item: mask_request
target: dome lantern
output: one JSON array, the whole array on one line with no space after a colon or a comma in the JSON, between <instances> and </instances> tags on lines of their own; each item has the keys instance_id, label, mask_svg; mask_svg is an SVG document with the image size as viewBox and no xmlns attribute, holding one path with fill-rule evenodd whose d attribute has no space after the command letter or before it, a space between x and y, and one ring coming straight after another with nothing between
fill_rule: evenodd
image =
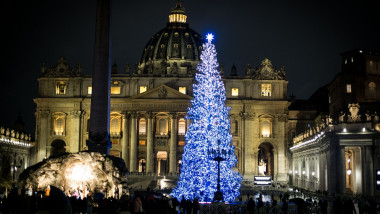
<instances>
[{"instance_id":1,"label":"dome lantern","mask_svg":"<svg viewBox=\"0 0 380 214\"><path fill-rule=\"evenodd\" d=\"M179 0L176 3L175 7L172 8L171 13L169 16L169 23L186 23L187 16L186 16L185 12L185 8L183 7L182 6Z\"/></svg>"}]
</instances>

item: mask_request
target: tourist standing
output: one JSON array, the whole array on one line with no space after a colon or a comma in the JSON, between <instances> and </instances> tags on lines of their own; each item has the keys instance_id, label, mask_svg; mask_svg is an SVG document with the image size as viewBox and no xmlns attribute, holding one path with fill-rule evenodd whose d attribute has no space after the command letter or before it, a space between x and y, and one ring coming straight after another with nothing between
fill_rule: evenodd
<instances>
[{"instance_id":1,"label":"tourist standing","mask_svg":"<svg viewBox=\"0 0 380 214\"><path fill-rule=\"evenodd\" d=\"M251 197L248 202L247 205L247 209L249 214L253 214L255 210L255 206L256 206L255 202L252 197Z\"/></svg>"}]
</instances>

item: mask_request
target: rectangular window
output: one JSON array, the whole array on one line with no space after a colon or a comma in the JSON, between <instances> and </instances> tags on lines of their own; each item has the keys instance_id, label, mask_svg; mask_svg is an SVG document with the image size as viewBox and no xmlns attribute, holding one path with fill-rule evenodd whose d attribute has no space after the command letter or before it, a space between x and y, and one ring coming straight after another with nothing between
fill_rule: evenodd
<instances>
[{"instance_id":1,"label":"rectangular window","mask_svg":"<svg viewBox=\"0 0 380 214\"><path fill-rule=\"evenodd\" d=\"M143 93L147 91L147 86L140 86L139 89L139 93Z\"/></svg>"},{"instance_id":2,"label":"rectangular window","mask_svg":"<svg viewBox=\"0 0 380 214\"><path fill-rule=\"evenodd\" d=\"M232 88L231 95L234 96L239 96L239 89L237 88Z\"/></svg>"},{"instance_id":3,"label":"rectangular window","mask_svg":"<svg viewBox=\"0 0 380 214\"><path fill-rule=\"evenodd\" d=\"M261 84L261 96L271 96L271 84Z\"/></svg>"},{"instance_id":4,"label":"rectangular window","mask_svg":"<svg viewBox=\"0 0 380 214\"><path fill-rule=\"evenodd\" d=\"M139 140L139 145L144 146L146 145L146 141L144 140Z\"/></svg>"},{"instance_id":5,"label":"rectangular window","mask_svg":"<svg viewBox=\"0 0 380 214\"><path fill-rule=\"evenodd\" d=\"M184 146L185 145L185 141L178 141L178 146Z\"/></svg>"},{"instance_id":6,"label":"rectangular window","mask_svg":"<svg viewBox=\"0 0 380 214\"><path fill-rule=\"evenodd\" d=\"M186 123L184 119L182 118L181 118L178 123L178 135L185 135L186 131Z\"/></svg>"},{"instance_id":7,"label":"rectangular window","mask_svg":"<svg viewBox=\"0 0 380 214\"><path fill-rule=\"evenodd\" d=\"M111 89L111 94L120 94L121 89L119 88L121 87L116 87L112 86Z\"/></svg>"},{"instance_id":8,"label":"rectangular window","mask_svg":"<svg viewBox=\"0 0 380 214\"><path fill-rule=\"evenodd\" d=\"M347 93L351 93L352 91L352 89L351 84L347 84L346 87L346 91Z\"/></svg>"},{"instance_id":9,"label":"rectangular window","mask_svg":"<svg viewBox=\"0 0 380 214\"><path fill-rule=\"evenodd\" d=\"M67 88L66 82L60 81L56 83L56 94L58 95L62 95L66 94L66 86Z\"/></svg>"},{"instance_id":10,"label":"rectangular window","mask_svg":"<svg viewBox=\"0 0 380 214\"><path fill-rule=\"evenodd\" d=\"M186 87L179 87L179 92L184 93L182 94L186 94Z\"/></svg>"},{"instance_id":11,"label":"rectangular window","mask_svg":"<svg viewBox=\"0 0 380 214\"><path fill-rule=\"evenodd\" d=\"M88 90L87 91L88 95L91 95L92 93L92 86L88 86Z\"/></svg>"}]
</instances>

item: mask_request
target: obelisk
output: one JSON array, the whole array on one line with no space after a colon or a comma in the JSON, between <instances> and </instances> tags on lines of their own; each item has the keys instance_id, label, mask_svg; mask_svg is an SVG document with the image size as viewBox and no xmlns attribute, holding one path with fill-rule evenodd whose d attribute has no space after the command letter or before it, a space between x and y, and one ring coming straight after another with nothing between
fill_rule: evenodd
<instances>
[{"instance_id":1,"label":"obelisk","mask_svg":"<svg viewBox=\"0 0 380 214\"><path fill-rule=\"evenodd\" d=\"M110 80L111 76L110 49L110 6L110 0L98 0L97 3L96 22L95 35L95 40L93 64L92 91L91 103L90 122L90 127L89 138L87 141L88 151L93 152L97 152L109 155L111 146L109 130L110 116Z\"/></svg>"}]
</instances>

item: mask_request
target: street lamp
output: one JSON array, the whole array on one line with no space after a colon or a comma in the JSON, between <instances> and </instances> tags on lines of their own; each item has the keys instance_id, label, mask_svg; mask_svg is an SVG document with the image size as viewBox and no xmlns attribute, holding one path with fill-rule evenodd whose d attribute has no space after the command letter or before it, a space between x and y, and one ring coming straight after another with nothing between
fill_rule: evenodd
<instances>
[{"instance_id":1,"label":"street lamp","mask_svg":"<svg viewBox=\"0 0 380 214\"><path fill-rule=\"evenodd\" d=\"M227 159L222 157L223 154L225 158L226 156L231 154L231 151L227 152L225 149L221 149L219 148L220 142L218 139L218 148L217 150L211 149L208 150L208 153L211 159L218 162L218 167L217 186L217 190L214 194L214 196L213 201L215 202L219 201L223 201L223 194L220 190L220 162L225 160Z\"/></svg>"}]
</instances>

